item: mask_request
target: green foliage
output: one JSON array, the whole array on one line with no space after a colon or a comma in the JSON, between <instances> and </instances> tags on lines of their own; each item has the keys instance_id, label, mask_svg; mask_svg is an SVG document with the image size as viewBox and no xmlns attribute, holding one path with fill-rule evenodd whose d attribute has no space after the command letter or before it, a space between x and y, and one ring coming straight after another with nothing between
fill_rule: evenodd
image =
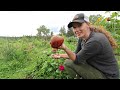
<instances>
[{"instance_id":1,"label":"green foliage","mask_svg":"<svg viewBox=\"0 0 120 90\"><path fill-rule=\"evenodd\" d=\"M67 37L69 37L74 36L74 32L73 32L72 28L71 28L67 30Z\"/></svg>"},{"instance_id":2,"label":"green foliage","mask_svg":"<svg viewBox=\"0 0 120 90\"><path fill-rule=\"evenodd\" d=\"M72 37L69 37L65 40L69 43L75 43L76 45L78 38L74 36L70 36Z\"/></svg>"},{"instance_id":3,"label":"green foliage","mask_svg":"<svg viewBox=\"0 0 120 90\"><path fill-rule=\"evenodd\" d=\"M66 35L66 30L64 25L62 28L61 26L59 33L60 31L59 35Z\"/></svg>"},{"instance_id":4,"label":"green foliage","mask_svg":"<svg viewBox=\"0 0 120 90\"><path fill-rule=\"evenodd\" d=\"M103 19L102 15L98 14L99 15L91 15L90 14L89 19L92 24L96 24L96 22L98 22L102 17Z\"/></svg>"},{"instance_id":5,"label":"green foliage","mask_svg":"<svg viewBox=\"0 0 120 90\"><path fill-rule=\"evenodd\" d=\"M3 79L71 79L71 78L67 72L66 70L62 71L59 70L59 66L62 65L64 66L64 63L65 59L55 59L51 58L51 54L53 54L52 49L50 46L49 41L45 41L40 39L37 37L32 37L34 38L28 37L22 37L24 38L14 39L0 39L0 49L2 53L0 53L0 78ZM77 38L75 37L69 37L69 38L64 36L65 38L65 43L67 47L73 51L74 51L76 47L75 46L77 43ZM59 50L55 53L66 53L62 50ZM72 42L69 42L70 41ZM117 58L118 60L118 57Z\"/></svg>"},{"instance_id":6,"label":"green foliage","mask_svg":"<svg viewBox=\"0 0 120 90\"><path fill-rule=\"evenodd\" d=\"M37 29L38 32L37 35L39 37L42 39L46 40L51 37L49 34L53 35L52 34L54 33L52 31L50 34L50 29L49 29L45 26L43 25L38 28Z\"/></svg>"},{"instance_id":7,"label":"green foliage","mask_svg":"<svg viewBox=\"0 0 120 90\"><path fill-rule=\"evenodd\" d=\"M40 59L44 61L42 62L43 61L38 61L34 72L33 72L30 74L34 77L32 78L43 79L65 79L69 78L69 76L66 71L60 71L59 68L60 65L63 64L64 60L60 59L61 60L56 60L49 57L46 56L48 55L44 56L45 57Z\"/></svg>"},{"instance_id":8,"label":"green foliage","mask_svg":"<svg viewBox=\"0 0 120 90\"><path fill-rule=\"evenodd\" d=\"M120 43L119 45L120 39L120 20L118 19L120 16L120 12L119 11L115 12L112 12L112 14L109 10L109 12L104 12L107 13L111 13L108 17L104 17L100 15L92 15L89 17L91 22L94 22L91 24L104 27L106 30L110 32L113 37L114 37L117 42L119 47L115 50L116 55L117 54L120 54L119 49L120 51ZM109 18L111 20L106 20Z\"/></svg>"},{"instance_id":9,"label":"green foliage","mask_svg":"<svg viewBox=\"0 0 120 90\"><path fill-rule=\"evenodd\" d=\"M47 28L48 27L46 27L44 25L40 26L38 29L37 27L38 34L36 35L40 36L44 35L47 36L50 32L49 28L48 30Z\"/></svg>"},{"instance_id":10,"label":"green foliage","mask_svg":"<svg viewBox=\"0 0 120 90\"><path fill-rule=\"evenodd\" d=\"M62 71L59 70L59 66L62 65L64 65L64 59L55 59L51 58L51 54L53 54L52 49L50 46L49 41L45 41L40 39L37 37L32 37L34 38L24 36L24 37L17 39L13 41L12 39L0 39L0 44L1 42L0 49L2 53L0 53L0 66L1 64L0 71L0 78L6 79L67 79L71 77L67 74L66 70ZM62 53L64 52L59 50L57 53Z\"/></svg>"}]
</instances>

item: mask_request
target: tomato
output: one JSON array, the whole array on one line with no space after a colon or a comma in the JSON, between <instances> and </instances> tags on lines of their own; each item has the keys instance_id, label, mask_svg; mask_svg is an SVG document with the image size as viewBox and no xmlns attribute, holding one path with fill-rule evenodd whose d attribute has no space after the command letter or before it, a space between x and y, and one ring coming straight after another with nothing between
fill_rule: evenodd
<instances>
[{"instance_id":1,"label":"tomato","mask_svg":"<svg viewBox=\"0 0 120 90\"><path fill-rule=\"evenodd\" d=\"M51 37L50 43L52 48L57 48L61 46L64 41L64 38L61 36L55 35Z\"/></svg>"}]
</instances>

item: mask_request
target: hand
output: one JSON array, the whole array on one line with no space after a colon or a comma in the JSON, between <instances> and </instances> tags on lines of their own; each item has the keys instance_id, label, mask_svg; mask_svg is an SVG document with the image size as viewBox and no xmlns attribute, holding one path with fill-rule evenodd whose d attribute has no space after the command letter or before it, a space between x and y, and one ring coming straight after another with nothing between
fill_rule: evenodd
<instances>
[{"instance_id":1,"label":"hand","mask_svg":"<svg viewBox=\"0 0 120 90\"><path fill-rule=\"evenodd\" d=\"M65 50L66 48L65 44L64 43L59 47L57 48L60 49L61 49Z\"/></svg>"},{"instance_id":2,"label":"hand","mask_svg":"<svg viewBox=\"0 0 120 90\"><path fill-rule=\"evenodd\" d=\"M55 59L59 59L60 57L60 55L58 54L52 54L51 57Z\"/></svg>"},{"instance_id":3,"label":"hand","mask_svg":"<svg viewBox=\"0 0 120 90\"><path fill-rule=\"evenodd\" d=\"M58 50L59 49L53 48L52 51L54 53L56 53Z\"/></svg>"}]
</instances>

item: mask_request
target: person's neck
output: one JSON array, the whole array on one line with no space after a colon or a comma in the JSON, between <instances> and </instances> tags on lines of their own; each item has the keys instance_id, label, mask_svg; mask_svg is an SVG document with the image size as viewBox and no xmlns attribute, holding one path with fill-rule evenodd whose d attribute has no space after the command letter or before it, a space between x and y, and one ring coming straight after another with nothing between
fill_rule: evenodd
<instances>
[{"instance_id":1,"label":"person's neck","mask_svg":"<svg viewBox=\"0 0 120 90\"><path fill-rule=\"evenodd\" d=\"M82 38L84 39L82 40L87 41L91 33L91 31L90 31L86 33L85 37Z\"/></svg>"}]
</instances>

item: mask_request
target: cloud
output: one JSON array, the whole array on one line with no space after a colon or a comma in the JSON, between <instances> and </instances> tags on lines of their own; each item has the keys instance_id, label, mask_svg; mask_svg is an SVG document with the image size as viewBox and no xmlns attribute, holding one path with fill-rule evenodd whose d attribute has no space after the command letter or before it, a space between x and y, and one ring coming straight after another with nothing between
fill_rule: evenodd
<instances>
[{"instance_id":1,"label":"cloud","mask_svg":"<svg viewBox=\"0 0 120 90\"><path fill-rule=\"evenodd\" d=\"M52 31L54 35L58 34L59 32L59 28L57 27L51 27L50 29L51 33Z\"/></svg>"},{"instance_id":2,"label":"cloud","mask_svg":"<svg viewBox=\"0 0 120 90\"><path fill-rule=\"evenodd\" d=\"M89 16L90 15L102 14L102 16L105 11L0 11L0 36L16 36L31 35L35 35L37 34L37 30L36 29L38 28L42 25L44 25L49 28L55 33L58 33L61 27L64 26L65 26L66 30L67 28L67 24L71 21L75 14L83 12L84 13Z\"/></svg>"}]
</instances>

